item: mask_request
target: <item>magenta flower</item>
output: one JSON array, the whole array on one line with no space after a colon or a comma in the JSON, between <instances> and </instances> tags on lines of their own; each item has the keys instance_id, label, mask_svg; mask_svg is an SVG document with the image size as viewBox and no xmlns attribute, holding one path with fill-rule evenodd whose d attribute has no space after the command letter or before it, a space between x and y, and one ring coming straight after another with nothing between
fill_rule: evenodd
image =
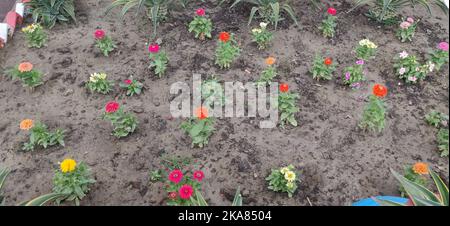
<instances>
[{"instance_id":1,"label":"magenta flower","mask_svg":"<svg viewBox=\"0 0 450 226\"><path fill-rule=\"evenodd\" d=\"M439 42L438 48L441 50L448 52L449 50L449 43L445 42L441 42L440 44Z\"/></svg>"},{"instance_id":2,"label":"magenta flower","mask_svg":"<svg viewBox=\"0 0 450 226\"><path fill-rule=\"evenodd\" d=\"M181 199L182 197L182 199L186 200L190 199L193 193L193 189L192 186L186 184L186 185L181 186L181 188L179 190L179 195Z\"/></svg>"},{"instance_id":3,"label":"magenta flower","mask_svg":"<svg viewBox=\"0 0 450 226\"><path fill-rule=\"evenodd\" d=\"M195 171L193 175L193 178L196 180L200 182L202 181L204 177L204 173L200 170L196 171Z\"/></svg>"},{"instance_id":4,"label":"magenta flower","mask_svg":"<svg viewBox=\"0 0 450 226\"><path fill-rule=\"evenodd\" d=\"M198 16L204 16L205 14L205 10L202 8L200 8L196 10L197 17Z\"/></svg>"},{"instance_id":5,"label":"magenta flower","mask_svg":"<svg viewBox=\"0 0 450 226\"><path fill-rule=\"evenodd\" d=\"M105 31L100 29L97 29L94 34L95 38L101 40L99 39L103 39L105 36Z\"/></svg>"},{"instance_id":6,"label":"magenta flower","mask_svg":"<svg viewBox=\"0 0 450 226\"><path fill-rule=\"evenodd\" d=\"M157 44L153 44L149 45L149 52L152 53L158 53L159 51L159 45Z\"/></svg>"},{"instance_id":7,"label":"magenta flower","mask_svg":"<svg viewBox=\"0 0 450 226\"><path fill-rule=\"evenodd\" d=\"M345 74L345 78L347 81L350 80L351 75L350 72L346 72Z\"/></svg>"},{"instance_id":8,"label":"magenta flower","mask_svg":"<svg viewBox=\"0 0 450 226\"><path fill-rule=\"evenodd\" d=\"M132 80L128 79L124 81L125 84L130 85L132 82Z\"/></svg>"},{"instance_id":9,"label":"magenta flower","mask_svg":"<svg viewBox=\"0 0 450 226\"><path fill-rule=\"evenodd\" d=\"M356 64L360 65L364 65L365 61L361 59L361 60L356 61Z\"/></svg>"},{"instance_id":10,"label":"magenta flower","mask_svg":"<svg viewBox=\"0 0 450 226\"><path fill-rule=\"evenodd\" d=\"M169 175L169 180L174 183L178 183L182 180L183 176L183 174L181 170L173 170Z\"/></svg>"}]
</instances>

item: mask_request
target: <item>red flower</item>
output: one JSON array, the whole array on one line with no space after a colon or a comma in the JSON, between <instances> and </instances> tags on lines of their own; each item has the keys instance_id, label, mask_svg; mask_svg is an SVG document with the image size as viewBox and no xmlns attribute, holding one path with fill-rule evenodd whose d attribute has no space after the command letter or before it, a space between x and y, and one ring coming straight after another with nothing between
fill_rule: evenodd
<instances>
[{"instance_id":1,"label":"red flower","mask_svg":"<svg viewBox=\"0 0 450 226\"><path fill-rule=\"evenodd\" d=\"M183 185L179 190L180 199L181 198L187 200L191 197L193 193L193 189L192 186L188 185Z\"/></svg>"},{"instance_id":2,"label":"red flower","mask_svg":"<svg viewBox=\"0 0 450 226\"><path fill-rule=\"evenodd\" d=\"M205 14L205 10L202 8L200 8L196 10L196 14L199 16L204 16Z\"/></svg>"},{"instance_id":3,"label":"red flower","mask_svg":"<svg viewBox=\"0 0 450 226\"><path fill-rule=\"evenodd\" d=\"M202 120L207 118L208 116L208 109L205 107L202 106L196 109L196 115L198 119Z\"/></svg>"},{"instance_id":4,"label":"red flower","mask_svg":"<svg viewBox=\"0 0 450 226\"><path fill-rule=\"evenodd\" d=\"M384 86L379 84L375 84L373 88L373 94L378 97L381 98L385 97L387 95L388 91L388 89Z\"/></svg>"},{"instance_id":5,"label":"red flower","mask_svg":"<svg viewBox=\"0 0 450 226\"><path fill-rule=\"evenodd\" d=\"M175 192L169 192L168 197L168 198L172 200L176 199L177 195L177 193Z\"/></svg>"},{"instance_id":6,"label":"red flower","mask_svg":"<svg viewBox=\"0 0 450 226\"><path fill-rule=\"evenodd\" d=\"M181 170L173 170L169 175L169 180L174 183L178 183L182 180L183 176L183 174Z\"/></svg>"},{"instance_id":7,"label":"red flower","mask_svg":"<svg viewBox=\"0 0 450 226\"><path fill-rule=\"evenodd\" d=\"M115 112L120 108L119 103L112 101L110 102L108 102L105 107L105 111L108 113L113 113Z\"/></svg>"},{"instance_id":8,"label":"red flower","mask_svg":"<svg viewBox=\"0 0 450 226\"><path fill-rule=\"evenodd\" d=\"M335 16L337 11L335 8L330 7L329 9L328 7L327 13L333 16Z\"/></svg>"},{"instance_id":9,"label":"red flower","mask_svg":"<svg viewBox=\"0 0 450 226\"><path fill-rule=\"evenodd\" d=\"M282 83L284 84L280 84L279 88L281 92L285 93L289 91L289 88L288 84Z\"/></svg>"},{"instance_id":10,"label":"red flower","mask_svg":"<svg viewBox=\"0 0 450 226\"><path fill-rule=\"evenodd\" d=\"M227 43L229 41L231 36L230 35L228 32L222 32L219 34L219 38L222 42Z\"/></svg>"},{"instance_id":11,"label":"red flower","mask_svg":"<svg viewBox=\"0 0 450 226\"><path fill-rule=\"evenodd\" d=\"M332 59L327 57L326 59L325 57L324 64L328 66L332 64L333 63Z\"/></svg>"},{"instance_id":12,"label":"red flower","mask_svg":"<svg viewBox=\"0 0 450 226\"><path fill-rule=\"evenodd\" d=\"M204 177L204 173L200 170L196 171L193 173L193 175L194 179L200 182L202 181Z\"/></svg>"},{"instance_id":13,"label":"red flower","mask_svg":"<svg viewBox=\"0 0 450 226\"><path fill-rule=\"evenodd\" d=\"M157 44L153 44L149 45L149 52L154 53L158 53L159 51L159 45Z\"/></svg>"},{"instance_id":14,"label":"red flower","mask_svg":"<svg viewBox=\"0 0 450 226\"><path fill-rule=\"evenodd\" d=\"M132 80L128 79L124 81L125 84L130 85L132 82Z\"/></svg>"},{"instance_id":15,"label":"red flower","mask_svg":"<svg viewBox=\"0 0 450 226\"><path fill-rule=\"evenodd\" d=\"M103 39L105 36L105 31L101 30L102 29L97 29L94 34L95 38L101 40L99 39Z\"/></svg>"}]
</instances>

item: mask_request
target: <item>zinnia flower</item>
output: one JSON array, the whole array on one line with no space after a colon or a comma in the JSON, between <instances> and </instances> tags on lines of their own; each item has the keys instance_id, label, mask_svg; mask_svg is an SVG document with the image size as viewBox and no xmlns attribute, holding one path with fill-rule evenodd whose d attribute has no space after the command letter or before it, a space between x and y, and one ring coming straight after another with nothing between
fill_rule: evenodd
<instances>
[{"instance_id":1,"label":"zinnia flower","mask_svg":"<svg viewBox=\"0 0 450 226\"><path fill-rule=\"evenodd\" d=\"M112 113L116 112L119 108L119 106L120 108L119 103L112 101L110 102L108 102L105 107L105 111L108 113Z\"/></svg>"},{"instance_id":2,"label":"zinnia flower","mask_svg":"<svg viewBox=\"0 0 450 226\"><path fill-rule=\"evenodd\" d=\"M289 182L293 182L296 178L296 176L294 172L290 171L286 172L284 175L285 179Z\"/></svg>"},{"instance_id":3,"label":"zinnia flower","mask_svg":"<svg viewBox=\"0 0 450 226\"><path fill-rule=\"evenodd\" d=\"M179 190L180 199L181 198L187 200L191 197L193 193L193 189L192 186L188 185L183 185Z\"/></svg>"},{"instance_id":4,"label":"zinnia flower","mask_svg":"<svg viewBox=\"0 0 450 226\"><path fill-rule=\"evenodd\" d=\"M201 120L208 118L208 109L205 107L202 106L196 109L196 117Z\"/></svg>"},{"instance_id":5,"label":"zinnia flower","mask_svg":"<svg viewBox=\"0 0 450 226\"><path fill-rule=\"evenodd\" d=\"M413 76L409 77L408 76L408 80L412 82L416 82L417 81L417 77Z\"/></svg>"},{"instance_id":6,"label":"zinnia flower","mask_svg":"<svg viewBox=\"0 0 450 226\"><path fill-rule=\"evenodd\" d=\"M335 8L330 7L329 9L328 7L327 13L333 16L335 16L337 11Z\"/></svg>"},{"instance_id":7,"label":"zinnia flower","mask_svg":"<svg viewBox=\"0 0 450 226\"><path fill-rule=\"evenodd\" d=\"M199 16L204 16L205 14L205 10L202 8L200 8L196 10L196 14Z\"/></svg>"},{"instance_id":8,"label":"zinnia flower","mask_svg":"<svg viewBox=\"0 0 450 226\"><path fill-rule=\"evenodd\" d=\"M288 84L282 83L284 84L280 84L279 89L282 93L285 93L289 91L289 87Z\"/></svg>"},{"instance_id":9,"label":"zinnia flower","mask_svg":"<svg viewBox=\"0 0 450 226\"><path fill-rule=\"evenodd\" d=\"M100 29L97 29L94 33L95 38L99 40L103 39L105 36L105 31Z\"/></svg>"},{"instance_id":10,"label":"zinnia flower","mask_svg":"<svg viewBox=\"0 0 450 226\"><path fill-rule=\"evenodd\" d=\"M203 180L204 176L204 175L203 171L199 170L197 172L196 170L193 174L194 179L200 182Z\"/></svg>"},{"instance_id":11,"label":"zinnia flower","mask_svg":"<svg viewBox=\"0 0 450 226\"><path fill-rule=\"evenodd\" d=\"M266 29L266 28L268 24L269 23L261 22L260 25L261 29Z\"/></svg>"},{"instance_id":12,"label":"zinnia flower","mask_svg":"<svg viewBox=\"0 0 450 226\"><path fill-rule=\"evenodd\" d=\"M327 57L326 59L325 57L324 64L328 66L332 64L333 63L332 59Z\"/></svg>"},{"instance_id":13,"label":"zinnia flower","mask_svg":"<svg viewBox=\"0 0 450 226\"><path fill-rule=\"evenodd\" d=\"M449 44L446 42L440 42L438 46L438 47L440 50L448 52L449 50Z\"/></svg>"},{"instance_id":14,"label":"zinnia flower","mask_svg":"<svg viewBox=\"0 0 450 226\"><path fill-rule=\"evenodd\" d=\"M149 52L152 53L158 53L159 51L159 45L157 44L153 44L149 45Z\"/></svg>"},{"instance_id":15,"label":"zinnia flower","mask_svg":"<svg viewBox=\"0 0 450 226\"><path fill-rule=\"evenodd\" d=\"M405 20L408 22L412 24L413 22L414 24L414 19L411 17L409 17Z\"/></svg>"},{"instance_id":16,"label":"zinnia flower","mask_svg":"<svg viewBox=\"0 0 450 226\"><path fill-rule=\"evenodd\" d=\"M222 42L226 43L230 40L231 36L228 32L222 32L219 34L219 38Z\"/></svg>"},{"instance_id":17,"label":"zinnia flower","mask_svg":"<svg viewBox=\"0 0 450 226\"><path fill-rule=\"evenodd\" d=\"M345 74L345 78L347 81L350 80L351 76L351 73L350 72L346 72Z\"/></svg>"},{"instance_id":18,"label":"zinnia flower","mask_svg":"<svg viewBox=\"0 0 450 226\"><path fill-rule=\"evenodd\" d=\"M411 25L412 24L406 21L405 21L401 23L400 26L401 29L408 29Z\"/></svg>"},{"instance_id":19,"label":"zinnia flower","mask_svg":"<svg viewBox=\"0 0 450 226\"><path fill-rule=\"evenodd\" d=\"M177 195L177 193L175 192L169 192L168 197L168 198L172 200L176 199Z\"/></svg>"},{"instance_id":20,"label":"zinnia flower","mask_svg":"<svg viewBox=\"0 0 450 226\"><path fill-rule=\"evenodd\" d=\"M408 57L410 55L405 51L404 51L400 53L399 56L400 58L404 59Z\"/></svg>"},{"instance_id":21,"label":"zinnia flower","mask_svg":"<svg viewBox=\"0 0 450 226\"><path fill-rule=\"evenodd\" d=\"M356 64L359 65L364 65L365 61L361 59L361 60L356 61Z\"/></svg>"},{"instance_id":22,"label":"zinnia flower","mask_svg":"<svg viewBox=\"0 0 450 226\"><path fill-rule=\"evenodd\" d=\"M258 34L262 32L262 29L256 28L255 27L252 31L252 33L258 33Z\"/></svg>"},{"instance_id":23,"label":"zinnia flower","mask_svg":"<svg viewBox=\"0 0 450 226\"><path fill-rule=\"evenodd\" d=\"M385 97L387 95L388 89L384 86L380 84L375 84L373 88L373 94L378 97L381 98Z\"/></svg>"},{"instance_id":24,"label":"zinnia flower","mask_svg":"<svg viewBox=\"0 0 450 226\"><path fill-rule=\"evenodd\" d=\"M352 83L350 86L354 89L359 89L361 87L361 83L357 82L356 83Z\"/></svg>"},{"instance_id":25,"label":"zinnia flower","mask_svg":"<svg viewBox=\"0 0 450 226\"><path fill-rule=\"evenodd\" d=\"M425 175L429 174L428 164L427 166L427 164L422 162L419 162L414 164L413 168L412 168L415 173L421 175Z\"/></svg>"},{"instance_id":26,"label":"zinnia flower","mask_svg":"<svg viewBox=\"0 0 450 226\"><path fill-rule=\"evenodd\" d=\"M183 176L183 174L181 170L175 169L177 170L173 170L169 175L169 180L174 183L178 183L182 180Z\"/></svg>"},{"instance_id":27,"label":"zinnia flower","mask_svg":"<svg viewBox=\"0 0 450 226\"><path fill-rule=\"evenodd\" d=\"M130 85L132 82L132 80L128 79L124 81L125 84Z\"/></svg>"},{"instance_id":28,"label":"zinnia flower","mask_svg":"<svg viewBox=\"0 0 450 226\"><path fill-rule=\"evenodd\" d=\"M32 64L29 62L22 62L24 63L20 63L18 66L18 68L19 72L23 73L26 72L30 72L33 68L33 64Z\"/></svg>"},{"instance_id":29,"label":"zinnia flower","mask_svg":"<svg viewBox=\"0 0 450 226\"><path fill-rule=\"evenodd\" d=\"M29 119L25 119L21 121L20 124L20 129L24 130L28 130L32 128L34 124L33 120Z\"/></svg>"},{"instance_id":30,"label":"zinnia flower","mask_svg":"<svg viewBox=\"0 0 450 226\"><path fill-rule=\"evenodd\" d=\"M406 72L406 68L403 67L399 69L399 74L402 75Z\"/></svg>"},{"instance_id":31,"label":"zinnia flower","mask_svg":"<svg viewBox=\"0 0 450 226\"><path fill-rule=\"evenodd\" d=\"M77 164L75 160L71 159L65 159L65 161L64 159L62 163L61 161L60 168L63 173L71 172L75 170Z\"/></svg>"},{"instance_id":32,"label":"zinnia flower","mask_svg":"<svg viewBox=\"0 0 450 226\"><path fill-rule=\"evenodd\" d=\"M288 167L284 167L283 168L282 167L280 171L283 175L290 171Z\"/></svg>"},{"instance_id":33,"label":"zinnia flower","mask_svg":"<svg viewBox=\"0 0 450 226\"><path fill-rule=\"evenodd\" d=\"M274 57L268 57L265 61L266 64L270 66L274 64L275 64L276 60Z\"/></svg>"}]
</instances>

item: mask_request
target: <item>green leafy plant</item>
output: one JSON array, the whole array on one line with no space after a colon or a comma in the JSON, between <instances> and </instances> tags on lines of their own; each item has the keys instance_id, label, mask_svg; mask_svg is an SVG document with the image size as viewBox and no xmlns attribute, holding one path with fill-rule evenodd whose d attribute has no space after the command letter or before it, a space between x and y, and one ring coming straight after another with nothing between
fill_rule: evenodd
<instances>
[{"instance_id":1,"label":"green leafy plant","mask_svg":"<svg viewBox=\"0 0 450 226\"><path fill-rule=\"evenodd\" d=\"M364 110L361 122L359 123L359 127L365 130L369 129L375 132L380 132L384 129L385 125L385 119L386 111L384 102L381 99L387 95L387 88L377 83L373 88L373 94L369 96L369 102L366 106Z\"/></svg>"},{"instance_id":2,"label":"green leafy plant","mask_svg":"<svg viewBox=\"0 0 450 226\"><path fill-rule=\"evenodd\" d=\"M288 197L292 197L297 188L297 185L300 181L296 173L295 172L295 168L291 165L287 165L289 166L277 169L272 169L270 174L266 179L269 183L268 189L272 190L276 192L284 192L288 193Z\"/></svg>"},{"instance_id":3,"label":"green leafy plant","mask_svg":"<svg viewBox=\"0 0 450 226\"><path fill-rule=\"evenodd\" d=\"M261 22L259 28L256 28L252 29L251 33L253 38L253 41L257 43L260 50L262 49L266 49L270 44L273 38L273 33L267 30L267 23Z\"/></svg>"},{"instance_id":4,"label":"green leafy plant","mask_svg":"<svg viewBox=\"0 0 450 226\"><path fill-rule=\"evenodd\" d=\"M442 42L438 44L438 49L431 52L429 56L430 61L434 64L437 71L439 71L443 65L448 63L449 61L449 44L446 42Z\"/></svg>"},{"instance_id":5,"label":"green leafy plant","mask_svg":"<svg viewBox=\"0 0 450 226\"><path fill-rule=\"evenodd\" d=\"M404 188L407 195L412 202L414 206L449 206L449 191L447 186L442 180L434 171L430 170L430 174L433 180L438 193L438 195L423 186L419 184L409 180L391 169L391 172L394 176L401 184ZM374 200L380 204L386 206L403 206L406 204L402 204L391 201L375 199Z\"/></svg>"},{"instance_id":6,"label":"green leafy plant","mask_svg":"<svg viewBox=\"0 0 450 226\"><path fill-rule=\"evenodd\" d=\"M43 84L42 77L42 73L34 69L32 64L28 62L23 62L16 67L6 71L6 73L12 77L13 79L16 78L20 79L24 85L25 86L33 88Z\"/></svg>"},{"instance_id":7,"label":"green leafy plant","mask_svg":"<svg viewBox=\"0 0 450 226\"><path fill-rule=\"evenodd\" d=\"M10 171L8 169L0 168L0 206L3 205L4 201L4 197L2 193L2 189L8 175L9 175Z\"/></svg>"},{"instance_id":8,"label":"green leafy plant","mask_svg":"<svg viewBox=\"0 0 450 226\"><path fill-rule=\"evenodd\" d=\"M88 187L96 182L92 177L89 169L86 164L82 162L77 164L75 160L71 159L65 159L60 165L60 169L55 170L55 174L53 180L53 192L57 194L64 194L65 196L55 200L57 204L61 203L63 201L74 201L77 206L80 204L80 200L84 198L90 189Z\"/></svg>"},{"instance_id":9,"label":"green leafy plant","mask_svg":"<svg viewBox=\"0 0 450 226\"><path fill-rule=\"evenodd\" d=\"M120 87L126 90L126 95L129 96L137 95L141 94L143 88L143 84L137 80L136 80L132 78L124 80L121 84L120 82Z\"/></svg>"},{"instance_id":10,"label":"green leafy plant","mask_svg":"<svg viewBox=\"0 0 450 226\"><path fill-rule=\"evenodd\" d=\"M99 50L100 49L104 56L108 57L110 52L111 52L117 47L110 36L106 35L105 31L99 29L95 31L96 46Z\"/></svg>"},{"instance_id":11,"label":"green leafy plant","mask_svg":"<svg viewBox=\"0 0 450 226\"><path fill-rule=\"evenodd\" d=\"M42 24L43 26L51 28L58 22L67 22L72 21L76 22L74 5L73 0L31 0L25 4L30 7L34 21Z\"/></svg>"},{"instance_id":12,"label":"green leafy plant","mask_svg":"<svg viewBox=\"0 0 450 226\"><path fill-rule=\"evenodd\" d=\"M149 53L150 51L149 57L151 62L150 63L149 68L153 68L156 75L160 78L165 74L169 60L169 59L165 51L161 51L159 45L157 44L153 44L149 46Z\"/></svg>"},{"instance_id":13,"label":"green leafy plant","mask_svg":"<svg viewBox=\"0 0 450 226\"><path fill-rule=\"evenodd\" d=\"M313 79L320 80L331 80L333 74L336 69L336 63L334 63L332 59L327 57L325 58L319 55L316 55L314 59L313 65L309 72L313 75Z\"/></svg>"},{"instance_id":14,"label":"green leafy plant","mask_svg":"<svg viewBox=\"0 0 450 226\"><path fill-rule=\"evenodd\" d=\"M94 73L90 75L90 80L86 83L86 87L92 92L97 92L103 94L108 94L112 89L112 82L107 80L107 74L105 73Z\"/></svg>"},{"instance_id":15,"label":"green leafy plant","mask_svg":"<svg viewBox=\"0 0 450 226\"><path fill-rule=\"evenodd\" d=\"M33 48L40 48L44 46L47 40L47 35L44 31L42 26L39 24L32 24L22 29L22 33L23 31L28 44L28 47Z\"/></svg>"},{"instance_id":16,"label":"green leafy plant","mask_svg":"<svg viewBox=\"0 0 450 226\"><path fill-rule=\"evenodd\" d=\"M40 146L45 149L52 146L58 145L65 146L64 139L64 131L60 129L56 129L54 132L50 132L45 124L39 122L33 123L33 121L31 127L25 128L22 127L22 123L27 120L23 120L20 127L24 130L30 130L30 135L29 142L24 143L22 150L25 151L31 151L35 150L36 146Z\"/></svg>"},{"instance_id":17,"label":"green leafy plant","mask_svg":"<svg viewBox=\"0 0 450 226\"><path fill-rule=\"evenodd\" d=\"M441 153L441 157L445 157L449 156L449 129L447 128L441 128L438 133L437 136L437 141L439 150Z\"/></svg>"},{"instance_id":18,"label":"green leafy plant","mask_svg":"<svg viewBox=\"0 0 450 226\"><path fill-rule=\"evenodd\" d=\"M330 7L327 11L327 14L325 19L324 19L319 27L319 29L322 33L322 35L326 38L333 38L335 35L335 30L337 25L336 20L336 11L335 9Z\"/></svg>"},{"instance_id":19,"label":"green leafy plant","mask_svg":"<svg viewBox=\"0 0 450 226\"><path fill-rule=\"evenodd\" d=\"M358 60L355 65L344 68L346 69L342 78L343 84L346 85L350 86L353 88L358 88L361 82L365 80L364 72L363 68L364 62L365 64L364 60Z\"/></svg>"},{"instance_id":20,"label":"green leafy plant","mask_svg":"<svg viewBox=\"0 0 450 226\"><path fill-rule=\"evenodd\" d=\"M448 14L448 9L444 2L440 0L355 0L355 5L352 10L356 8L360 7L364 5L369 5L370 8L367 16L372 19L376 21L387 25L391 25L397 23L398 19L398 15L400 11L404 8L413 6L420 5L426 8L431 15L431 3L438 6L445 14Z\"/></svg>"},{"instance_id":21,"label":"green leafy plant","mask_svg":"<svg viewBox=\"0 0 450 226\"><path fill-rule=\"evenodd\" d=\"M396 35L402 43L407 41L412 42L416 29L417 25L419 21L414 21L414 19L410 17L406 20L400 23L399 28L397 31Z\"/></svg>"},{"instance_id":22,"label":"green leafy plant","mask_svg":"<svg viewBox=\"0 0 450 226\"><path fill-rule=\"evenodd\" d=\"M293 126L297 126L298 124L295 118L295 113L299 112L299 108L296 105L297 99L299 98L298 94L292 93L289 90L289 88L287 84L281 84L280 87L280 92L278 98L278 109L280 113L280 123L282 128L286 125L284 124L290 124Z\"/></svg>"},{"instance_id":23,"label":"green leafy plant","mask_svg":"<svg viewBox=\"0 0 450 226\"><path fill-rule=\"evenodd\" d=\"M281 15L282 11L286 12L295 23L297 26L298 22L293 10L291 6L285 1L281 2L277 0L235 0L233 4L229 7L232 8L239 4L243 2L248 3L254 5L251 10L248 24L249 26L255 16L259 19L270 22L274 25L275 29L277 29L278 23L285 19ZM224 2L225 0L221 1Z\"/></svg>"},{"instance_id":24,"label":"green leafy plant","mask_svg":"<svg viewBox=\"0 0 450 226\"><path fill-rule=\"evenodd\" d=\"M212 38L211 34L213 25L211 19L206 18L205 15L205 10L200 8L196 12L197 16L195 16L194 20L190 22L189 27L189 32L193 32L195 33L195 37L200 39L201 40L205 40L205 38Z\"/></svg>"},{"instance_id":25,"label":"green leafy plant","mask_svg":"<svg viewBox=\"0 0 450 226\"><path fill-rule=\"evenodd\" d=\"M201 193L200 192L196 190L195 193L195 197L191 198L191 203L192 201L193 206L208 206L208 204ZM240 187L238 187L235 194L233 201L231 206L242 206L243 204L243 199L241 194L240 193Z\"/></svg>"},{"instance_id":26,"label":"green leafy plant","mask_svg":"<svg viewBox=\"0 0 450 226\"><path fill-rule=\"evenodd\" d=\"M234 38L234 35L226 32L221 32L219 38L218 45L215 53L216 57L215 64L220 66L222 69L229 68L231 67L231 63L238 57L240 53L240 49L237 43Z\"/></svg>"},{"instance_id":27,"label":"green leafy plant","mask_svg":"<svg viewBox=\"0 0 450 226\"><path fill-rule=\"evenodd\" d=\"M215 106L213 105L219 106L223 106L225 103L225 97L223 89L221 85L213 75L212 77L208 79L203 81L201 87L201 93L202 97L203 105L211 107Z\"/></svg>"},{"instance_id":28,"label":"green leafy plant","mask_svg":"<svg viewBox=\"0 0 450 226\"><path fill-rule=\"evenodd\" d=\"M208 144L209 138L213 133L215 129L214 126L214 119L212 118L206 118L202 119L198 118L199 119L190 119L187 121L182 123L181 125L181 129L183 130L191 137L192 141L192 147L198 146L198 147L202 148Z\"/></svg>"},{"instance_id":29,"label":"green leafy plant","mask_svg":"<svg viewBox=\"0 0 450 226\"><path fill-rule=\"evenodd\" d=\"M421 81L426 77L428 72L432 69L429 64L421 65L418 61L415 55L410 55L405 51L404 51L394 58L394 69L399 78L405 80L405 82L409 84L413 83L417 83Z\"/></svg>"},{"instance_id":30,"label":"green leafy plant","mask_svg":"<svg viewBox=\"0 0 450 226\"><path fill-rule=\"evenodd\" d=\"M265 61L267 67L262 73L260 77L256 82L258 86L265 86L269 85L272 81L277 75L277 71L275 65L276 59L272 57L268 57Z\"/></svg>"},{"instance_id":31,"label":"green leafy plant","mask_svg":"<svg viewBox=\"0 0 450 226\"><path fill-rule=\"evenodd\" d=\"M138 120L133 114L124 112L123 110L117 102L112 101L108 102L105 108L105 112L102 117L103 120L109 120L114 128L112 134L118 138L125 137L132 133L136 130L138 124Z\"/></svg>"},{"instance_id":32,"label":"green leafy plant","mask_svg":"<svg viewBox=\"0 0 450 226\"><path fill-rule=\"evenodd\" d=\"M433 110L425 116L425 119L428 124L437 128L438 128L444 124L448 124L449 116L443 113Z\"/></svg>"},{"instance_id":33,"label":"green leafy plant","mask_svg":"<svg viewBox=\"0 0 450 226\"><path fill-rule=\"evenodd\" d=\"M404 171L404 175L403 176L410 181L420 185L424 187L427 187L428 183L428 179L426 176L427 174L421 172L414 169L419 165L424 165L424 163L416 163L416 165L406 167ZM401 186L400 184L399 189L401 193L401 196L405 197L408 195L407 194L403 186Z\"/></svg>"},{"instance_id":34,"label":"green leafy plant","mask_svg":"<svg viewBox=\"0 0 450 226\"><path fill-rule=\"evenodd\" d=\"M374 43L368 39L364 39L360 41L358 46L357 46L355 51L358 59L361 59L366 61L375 56L378 46Z\"/></svg>"}]
</instances>

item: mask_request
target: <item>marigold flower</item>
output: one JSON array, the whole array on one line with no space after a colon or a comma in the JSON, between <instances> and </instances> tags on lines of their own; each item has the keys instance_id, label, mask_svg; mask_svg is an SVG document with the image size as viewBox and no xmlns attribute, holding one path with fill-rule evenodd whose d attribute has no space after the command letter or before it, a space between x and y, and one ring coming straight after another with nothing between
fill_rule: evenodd
<instances>
[{"instance_id":1,"label":"marigold flower","mask_svg":"<svg viewBox=\"0 0 450 226\"><path fill-rule=\"evenodd\" d=\"M105 36L105 31L101 29L97 29L94 33L95 38L99 40L104 38Z\"/></svg>"},{"instance_id":2,"label":"marigold flower","mask_svg":"<svg viewBox=\"0 0 450 226\"><path fill-rule=\"evenodd\" d=\"M276 60L276 58L272 57L268 57L267 59L266 57L265 63L270 66L274 64L275 64Z\"/></svg>"},{"instance_id":3,"label":"marigold flower","mask_svg":"<svg viewBox=\"0 0 450 226\"><path fill-rule=\"evenodd\" d=\"M326 59L325 57L324 64L328 66L332 64L333 63L332 59L327 57Z\"/></svg>"},{"instance_id":4,"label":"marigold flower","mask_svg":"<svg viewBox=\"0 0 450 226\"><path fill-rule=\"evenodd\" d=\"M429 174L429 172L428 165L426 163L420 162L418 162L414 164L413 168L412 168L415 173L421 175L425 175Z\"/></svg>"},{"instance_id":5,"label":"marigold flower","mask_svg":"<svg viewBox=\"0 0 450 226\"><path fill-rule=\"evenodd\" d=\"M179 190L180 199L181 198L186 200L190 199L193 193L193 189L192 186L188 185L183 185Z\"/></svg>"},{"instance_id":6,"label":"marigold flower","mask_svg":"<svg viewBox=\"0 0 450 226\"><path fill-rule=\"evenodd\" d=\"M179 183L182 179L183 178L183 174L181 170L175 169L177 170L173 170L169 175L168 178L171 182L175 183Z\"/></svg>"},{"instance_id":7,"label":"marigold flower","mask_svg":"<svg viewBox=\"0 0 450 226\"><path fill-rule=\"evenodd\" d=\"M19 64L18 67L19 72L23 73L26 72L30 72L33 68L33 64L32 64L29 62L23 62Z\"/></svg>"},{"instance_id":8,"label":"marigold flower","mask_svg":"<svg viewBox=\"0 0 450 226\"><path fill-rule=\"evenodd\" d=\"M113 113L117 111L120 107L119 103L112 101L110 102L108 102L105 107L105 111L108 113Z\"/></svg>"},{"instance_id":9,"label":"marigold flower","mask_svg":"<svg viewBox=\"0 0 450 226\"><path fill-rule=\"evenodd\" d=\"M289 171L284 174L285 179L289 182L291 182L295 181L296 177L295 173L291 171Z\"/></svg>"},{"instance_id":10,"label":"marigold flower","mask_svg":"<svg viewBox=\"0 0 450 226\"><path fill-rule=\"evenodd\" d=\"M205 10L202 8L200 8L196 10L196 14L199 16L204 16L205 14Z\"/></svg>"},{"instance_id":11,"label":"marigold flower","mask_svg":"<svg viewBox=\"0 0 450 226\"><path fill-rule=\"evenodd\" d=\"M75 170L77 164L75 160L71 159L65 159L65 161L64 159L62 163L61 161L60 168L63 173L71 172Z\"/></svg>"},{"instance_id":12,"label":"marigold flower","mask_svg":"<svg viewBox=\"0 0 450 226\"><path fill-rule=\"evenodd\" d=\"M196 117L201 120L208 118L208 109L205 107L202 106L196 109Z\"/></svg>"},{"instance_id":13,"label":"marigold flower","mask_svg":"<svg viewBox=\"0 0 450 226\"><path fill-rule=\"evenodd\" d=\"M196 170L193 174L193 178L198 181L201 182L203 180L204 176L204 175L203 171L199 170L197 172Z\"/></svg>"},{"instance_id":14,"label":"marigold flower","mask_svg":"<svg viewBox=\"0 0 450 226\"><path fill-rule=\"evenodd\" d=\"M230 40L231 36L228 32L222 32L219 34L219 38L222 42L226 43Z\"/></svg>"},{"instance_id":15,"label":"marigold flower","mask_svg":"<svg viewBox=\"0 0 450 226\"><path fill-rule=\"evenodd\" d=\"M373 88L373 94L378 97L382 98L386 96L388 91L386 87L380 84L375 84Z\"/></svg>"},{"instance_id":16,"label":"marigold flower","mask_svg":"<svg viewBox=\"0 0 450 226\"><path fill-rule=\"evenodd\" d=\"M439 49L447 52L449 51L449 43L445 42L440 42L438 46Z\"/></svg>"},{"instance_id":17,"label":"marigold flower","mask_svg":"<svg viewBox=\"0 0 450 226\"><path fill-rule=\"evenodd\" d=\"M25 119L21 121L20 124L20 129L24 130L28 130L32 128L34 124L33 120L29 119Z\"/></svg>"},{"instance_id":18,"label":"marigold flower","mask_svg":"<svg viewBox=\"0 0 450 226\"><path fill-rule=\"evenodd\" d=\"M329 9L328 7L327 13L333 16L335 16L337 12L337 10L335 8L331 7Z\"/></svg>"},{"instance_id":19,"label":"marigold flower","mask_svg":"<svg viewBox=\"0 0 450 226\"><path fill-rule=\"evenodd\" d=\"M282 84L280 84L279 89L282 93L285 93L289 91L289 85L284 83Z\"/></svg>"},{"instance_id":20,"label":"marigold flower","mask_svg":"<svg viewBox=\"0 0 450 226\"><path fill-rule=\"evenodd\" d=\"M159 48L160 48L158 44L152 44L150 45L149 46L149 52L152 53L157 53L159 52Z\"/></svg>"}]
</instances>

